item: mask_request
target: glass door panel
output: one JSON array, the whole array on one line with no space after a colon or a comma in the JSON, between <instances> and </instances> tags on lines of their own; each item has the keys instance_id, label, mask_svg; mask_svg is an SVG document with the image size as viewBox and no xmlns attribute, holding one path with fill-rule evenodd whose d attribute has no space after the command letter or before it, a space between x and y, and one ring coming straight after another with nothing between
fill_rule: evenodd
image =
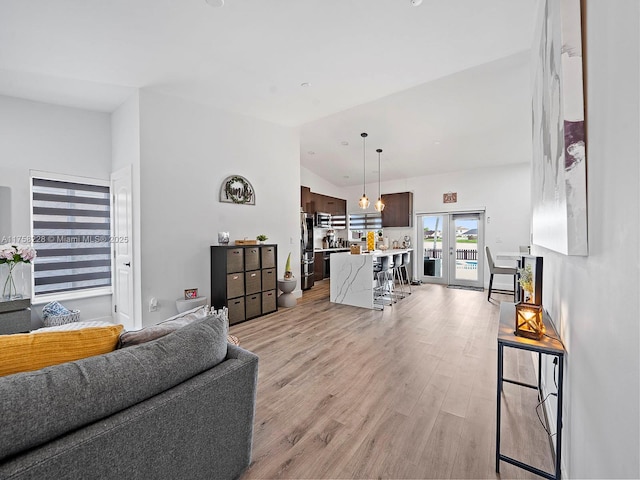
<instances>
[{"instance_id":1,"label":"glass door panel","mask_svg":"<svg viewBox=\"0 0 640 480\"><path fill-rule=\"evenodd\" d=\"M470 214L451 214L449 234L450 241L448 247L449 259L449 285L479 287L483 287L483 250L482 214L478 213Z\"/></svg>"},{"instance_id":2,"label":"glass door panel","mask_svg":"<svg viewBox=\"0 0 640 480\"><path fill-rule=\"evenodd\" d=\"M423 254L422 262L418 265L420 277L423 282L432 283L447 283L448 263L449 259L447 255L443 255L443 243L446 243L448 218L448 215L426 215L418 217L418 224L422 230L416 237L421 240L421 246L420 250Z\"/></svg>"}]
</instances>

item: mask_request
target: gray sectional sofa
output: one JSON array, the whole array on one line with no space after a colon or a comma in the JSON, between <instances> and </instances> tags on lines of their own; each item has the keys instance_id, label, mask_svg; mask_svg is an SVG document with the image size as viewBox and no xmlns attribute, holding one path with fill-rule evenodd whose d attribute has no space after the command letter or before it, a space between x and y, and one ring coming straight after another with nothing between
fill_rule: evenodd
<instances>
[{"instance_id":1,"label":"gray sectional sofa","mask_svg":"<svg viewBox=\"0 0 640 480\"><path fill-rule=\"evenodd\" d=\"M227 343L227 325L212 315L156 340L85 359L0 378L0 479L236 479L250 463L258 365L258 356Z\"/></svg>"}]
</instances>

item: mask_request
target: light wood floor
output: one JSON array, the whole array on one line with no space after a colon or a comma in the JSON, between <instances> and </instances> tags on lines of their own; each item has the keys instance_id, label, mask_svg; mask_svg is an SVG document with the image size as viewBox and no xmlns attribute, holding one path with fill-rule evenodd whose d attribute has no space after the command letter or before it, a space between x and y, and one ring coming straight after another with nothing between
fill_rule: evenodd
<instances>
[{"instance_id":1,"label":"light wood floor","mask_svg":"<svg viewBox=\"0 0 640 480\"><path fill-rule=\"evenodd\" d=\"M231 333L239 337L241 346L259 355L259 374L252 463L241 479L317 479L540 478L501 461L501 476L495 473L496 382L498 303L488 303L484 292L446 288L438 285L421 285L413 288L413 294L381 312L333 304L328 301L328 281L323 281L304 294L295 307L231 327ZM549 471L553 470L548 438L535 413L536 391L506 384L503 396L502 453ZM533 362L530 353L505 348L505 377L536 383ZM496 294L494 299L509 301L511 297Z\"/></svg>"}]
</instances>

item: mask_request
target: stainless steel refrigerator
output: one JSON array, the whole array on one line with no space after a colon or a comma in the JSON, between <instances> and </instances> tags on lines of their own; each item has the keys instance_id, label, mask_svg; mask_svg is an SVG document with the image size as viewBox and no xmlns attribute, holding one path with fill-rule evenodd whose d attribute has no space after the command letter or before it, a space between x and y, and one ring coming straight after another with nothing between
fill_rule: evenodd
<instances>
[{"instance_id":1,"label":"stainless steel refrigerator","mask_svg":"<svg viewBox=\"0 0 640 480\"><path fill-rule=\"evenodd\" d=\"M304 290L310 289L314 284L314 247L313 242L314 238L314 234L313 230L314 226L314 219L312 214L301 213L301 289Z\"/></svg>"}]
</instances>

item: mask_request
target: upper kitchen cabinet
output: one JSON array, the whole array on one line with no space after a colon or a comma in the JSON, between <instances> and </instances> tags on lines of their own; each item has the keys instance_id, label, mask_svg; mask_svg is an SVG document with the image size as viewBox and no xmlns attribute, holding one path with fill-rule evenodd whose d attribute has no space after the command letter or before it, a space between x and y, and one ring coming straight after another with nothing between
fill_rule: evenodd
<instances>
[{"instance_id":1,"label":"upper kitchen cabinet","mask_svg":"<svg viewBox=\"0 0 640 480\"><path fill-rule=\"evenodd\" d=\"M326 212L331 214L332 216L337 215L346 215L346 200L334 197L324 196L324 205L326 209Z\"/></svg>"},{"instance_id":2,"label":"upper kitchen cabinet","mask_svg":"<svg viewBox=\"0 0 640 480\"><path fill-rule=\"evenodd\" d=\"M346 200L312 192L309 187L301 186L301 206L305 212L310 213L320 212L338 216L346 216Z\"/></svg>"},{"instance_id":3,"label":"upper kitchen cabinet","mask_svg":"<svg viewBox=\"0 0 640 480\"><path fill-rule=\"evenodd\" d=\"M382 200L385 205L385 207L381 214L383 227L412 227L413 223L413 192L401 192L403 193L385 194L382 195Z\"/></svg>"},{"instance_id":4,"label":"upper kitchen cabinet","mask_svg":"<svg viewBox=\"0 0 640 480\"><path fill-rule=\"evenodd\" d=\"M301 186L301 199L300 201L301 211L309 213L314 213L315 211L312 204L312 194L310 188L305 186Z\"/></svg>"}]
</instances>

